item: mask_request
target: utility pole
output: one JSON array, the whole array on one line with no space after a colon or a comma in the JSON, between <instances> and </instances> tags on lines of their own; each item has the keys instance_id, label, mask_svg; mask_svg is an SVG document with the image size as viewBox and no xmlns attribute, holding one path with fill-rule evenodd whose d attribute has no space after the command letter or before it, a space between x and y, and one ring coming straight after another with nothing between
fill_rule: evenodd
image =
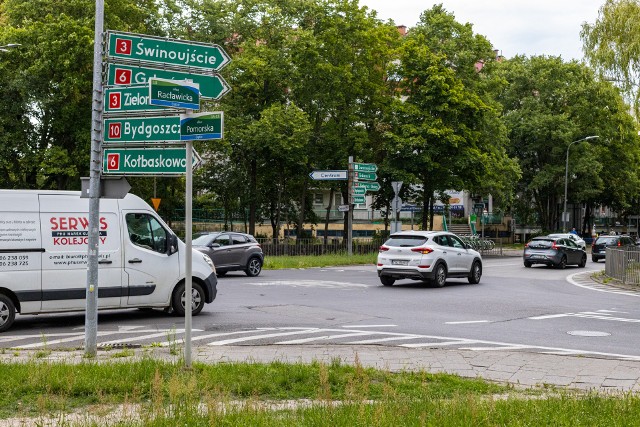
<instances>
[{"instance_id":1,"label":"utility pole","mask_svg":"<svg viewBox=\"0 0 640 427\"><path fill-rule=\"evenodd\" d=\"M348 257L353 255L352 241L353 215L353 192L354 180L353 161L353 156L349 156L348 161L348 200L349 210L347 213L347 235Z\"/></svg>"}]
</instances>

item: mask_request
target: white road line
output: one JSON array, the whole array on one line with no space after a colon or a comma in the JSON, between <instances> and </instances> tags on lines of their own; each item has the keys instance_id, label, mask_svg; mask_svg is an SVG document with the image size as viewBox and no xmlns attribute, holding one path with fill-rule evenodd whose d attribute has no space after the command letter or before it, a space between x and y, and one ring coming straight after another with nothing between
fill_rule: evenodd
<instances>
[{"instance_id":1,"label":"white road line","mask_svg":"<svg viewBox=\"0 0 640 427\"><path fill-rule=\"evenodd\" d=\"M346 328L367 328L386 327L397 327L397 325L393 324L382 324L380 325L344 325L341 327Z\"/></svg>"},{"instance_id":2,"label":"white road line","mask_svg":"<svg viewBox=\"0 0 640 427\"><path fill-rule=\"evenodd\" d=\"M29 344L23 345L18 346L17 348L24 349L44 347L51 345L59 344L64 343L71 342L79 340L84 340L86 334L77 334L72 337L55 340L49 341L43 341L36 343ZM106 336L115 334L118 332L98 332L96 336Z\"/></svg>"},{"instance_id":3,"label":"white road line","mask_svg":"<svg viewBox=\"0 0 640 427\"><path fill-rule=\"evenodd\" d=\"M586 289L592 290L600 292L619 294L623 295L636 297L640 297L640 293L635 293L622 291L605 285L597 284L591 282L587 284L582 284L577 282L574 277L585 273L582 272L569 275L566 279L570 284Z\"/></svg>"},{"instance_id":4,"label":"white road line","mask_svg":"<svg viewBox=\"0 0 640 427\"><path fill-rule=\"evenodd\" d=\"M632 319L624 318L612 317L600 315L594 315L579 313L578 313L574 315L575 317L588 318L603 320L617 321L621 322L640 323L640 319Z\"/></svg>"},{"instance_id":5,"label":"white road line","mask_svg":"<svg viewBox=\"0 0 640 427\"><path fill-rule=\"evenodd\" d=\"M183 329L178 329L174 330L168 330L152 334L131 337L98 343L98 346L106 346L128 342L145 340L162 336L162 337L166 337L172 333L181 334L186 331Z\"/></svg>"},{"instance_id":6,"label":"white road line","mask_svg":"<svg viewBox=\"0 0 640 427\"><path fill-rule=\"evenodd\" d=\"M565 317L569 317L575 315L572 313L567 313L563 314L547 315L540 316L530 317L527 319L534 320L543 320L547 319Z\"/></svg>"},{"instance_id":7,"label":"white road line","mask_svg":"<svg viewBox=\"0 0 640 427\"><path fill-rule=\"evenodd\" d=\"M386 342L393 341L405 340L416 339L423 339L423 336L417 335L412 336L408 335L406 336L398 336L382 338L378 338L351 342L345 343L351 345L366 344L370 344Z\"/></svg>"},{"instance_id":8,"label":"white road line","mask_svg":"<svg viewBox=\"0 0 640 427\"><path fill-rule=\"evenodd\" d=\"M224 336L237 335L242 334L255 333L257 330L243 330L245 331L240 331L220 333L211 334L203 335L192 337L192 341L200 341L208 339L213 338ZM176 343L176 341L167 341L157 344L163 347L167 347ZM273 330L272 328L268 330Z\"/></svg>"},{"instance_id":9,"label":"white road line","mask_svg":"<svg viewBox=\"0 0 640 427\"><path fill-rule=\"evenodd\" d=\"M233 339L224 340L207 343L208 346L220 346L242 342L257 340L282 336L286 336L303 334L308 333L315 333L322 330L316 328L311 328L307 330L300 330L288 332L281 333L277 333L258 335L249 337L245 337Z\"/></svg>"},{"instance_id":10,"label":"white road line","mask_svg":"<svg viewBox=\"0 0 640 427\"><path fill-rule=\"evenodd\" d=\"M355 332L355 333L328 335L293 340L277 342L274 344L280 345L301 344L316 341L343 338L356 336L360 336L371 335L371 333L367 332Z\"/></svg>"},{"instance_id":11,"label":"white road line","mask_svg":"<svg viewBox=\"0 0 640 427\"><path fill-rule=\"evenodd\" d=\"M445 322L445 324L453 325L460 324L465 324L484 323L488 323L491 321L487 320L477 320L473 321L459 321L449 322Z\"/></svg>"},{"instance_id":12,"label":"white road line","mask_svg":"<svg viewBox=\"0 0 640 427\"><path fill-rule=\"evenodd\" d=\"M476 341L470 340L459 340L455 341L447 341L437 342L421 343L417 343L401 344L400 347L412 348L429 347L434 347L454 345L467 344L471 344L476 343Z\"/></svg>"}]
</instances>

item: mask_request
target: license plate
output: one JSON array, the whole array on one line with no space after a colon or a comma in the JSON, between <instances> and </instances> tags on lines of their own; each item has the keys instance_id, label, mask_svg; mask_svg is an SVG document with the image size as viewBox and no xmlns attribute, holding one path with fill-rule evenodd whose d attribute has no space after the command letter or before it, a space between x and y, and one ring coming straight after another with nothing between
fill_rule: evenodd
<instances>
[{"instance_id":1,"label":"license plate","mask_svg":"<svg viewBox=\"0 0 640 427\"><path fill-rule=\"evenodd\" d=\"M392 265L408 265L408 260L392 260Z\"/></svg>"},{"instance_id":2,"label":"license plate","mask_svg":"<svg viewBox=\"0 0 640 427\"><path fill-rule=\"evenodd\" d=\"M545 257L542 255L531 255L531 258L534 259L542 259Z\"/></svg>"}]
</instances>

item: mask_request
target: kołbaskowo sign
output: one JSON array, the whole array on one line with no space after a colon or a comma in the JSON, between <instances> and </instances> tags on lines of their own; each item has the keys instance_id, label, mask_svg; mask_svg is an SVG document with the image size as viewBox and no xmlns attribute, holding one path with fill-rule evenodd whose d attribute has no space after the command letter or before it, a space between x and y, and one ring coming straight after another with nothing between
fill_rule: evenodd
<instances>
[{"instance_id":1,"label":"ko\u0142baskowo sign","mask_svg":"<svg viewBox=\"0 0 640 427\"><path fill-rule=\"evenodd\" d=\"M103 174L108 175L178 175L185 174L187 170L186 155L186 147L177 147L175 148L109 148L104 150L103 159ZM197 152L193 149L192 168L194 168L200 164L201 160Z\"/></svg>"},{"instance_id":2,"label":"ko\u0142baskowo sign","mask_svg":"<svg viewBox=\"0 0 640 427\"><path fill-rule=\"evenodd\" d=\"M177 108L198 110L200 107L200 99L199 84L186 81L170 80L153 77L149 79L149 92L150 104L160 106Z\"/></svg>"},{"instance_id":3,"label":"ko\u0142baskowo sign","mask_svg":"<svg viewBox=\"0 0 640 427\"><path fill-rule=\"evenodd\" d=\"M229 86L223 78L217 74L207 73L203 71L191 70L188 72L134 65L127 65L108 63L107 85L112 86L147 84L150 78L155 77L170 80L190 80L199 85L200 95L203 98L218 99L231 90Z\"/></svg>"},{"instance_id":4,"label":"ko\u0142baskowo sign","mask_svg":"<svg viewBox=\"0 0 640 427\"><path fill-rule=\"evenodd\" d=\"M223 112L201 112L203 113L189 114L184 114L180 115L180 124L181 140L185 141L190 140L198 140L223 139Z\"/></svg>"},{"instance_id":5,"label":"ko\u0142baskowo sign","mask_svg":"<svg viewBox=\"0 0 640 427\"><path fill-rule=\"evenodd\" d=\"M165 117L120 118L113 118L104 120L104 125L103 136L105 144L136 142L142 143L147 142L180 142L180 116L167 116Z\"/></svg>"},{"instance_id":6,"label":"ko\u0142baskowo sign","mask_svg":"<svg viewBox=\"0 0 640 427\"><path fill-rule=\"evenodd\" d=\"M127 61L141 61L173 65L183 67L194 67L218 71L230 62L230 57L219 45L150 36L141 34L108 32L108 53L109 57L121 59Z\"/></svg>"}]
</instances>

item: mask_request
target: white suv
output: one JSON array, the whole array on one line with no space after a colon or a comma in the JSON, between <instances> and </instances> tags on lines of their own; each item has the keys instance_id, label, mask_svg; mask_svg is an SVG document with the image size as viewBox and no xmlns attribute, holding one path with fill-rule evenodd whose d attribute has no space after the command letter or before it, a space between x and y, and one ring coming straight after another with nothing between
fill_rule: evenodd
<instances>
[{"instance_id":1,"label":"white suv","mask_svg":"<svg viewBox=\"0 0 640 427\"><path fill-rule=\"evenodd\" d=\"M392 234L388 240L380 247L377 264L378 275L382 284L386 286L390 286L400 279L408 279L429 281L438 287L444 286L447 278L467 278L470 284L478 284L482 274L482 259L480 253L470 248L458 237L453 233L442 231L405 231Z\"/></svg>"}]
</instances>

